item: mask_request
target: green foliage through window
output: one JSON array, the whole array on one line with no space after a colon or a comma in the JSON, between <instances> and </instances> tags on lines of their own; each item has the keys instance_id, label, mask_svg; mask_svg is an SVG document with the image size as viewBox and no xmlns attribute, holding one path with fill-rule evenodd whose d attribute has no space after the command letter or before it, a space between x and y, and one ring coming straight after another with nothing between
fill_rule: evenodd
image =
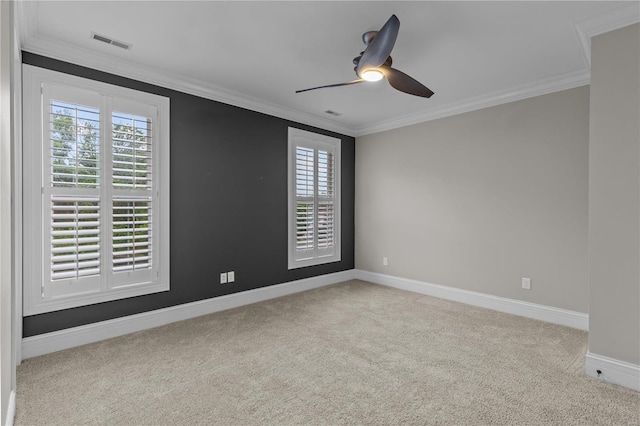
<instances>
[{"instance_id":1,"label":"green foliage through window","mask_svg":"<svg viewBox=\"0 0 640 426\"><path fill-rule=\"evenodd\" d=\"M100 139L99 141L100 125L99 110L94 108L70 104L58 101L51 101L51 150L50 163L52 170L52 187L75 187L96 188L99 184L100 173L99 154Z\"/></svg>"}]
</instances>

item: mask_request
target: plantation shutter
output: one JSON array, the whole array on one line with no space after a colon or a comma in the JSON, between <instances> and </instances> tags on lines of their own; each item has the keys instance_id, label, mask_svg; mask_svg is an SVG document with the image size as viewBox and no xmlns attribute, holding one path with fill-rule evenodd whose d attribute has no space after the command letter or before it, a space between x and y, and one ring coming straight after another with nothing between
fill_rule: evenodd
<instances>
[{"instance_id":1,"label":"plantation shutter","mask_svg":"<svg viewBox=\"0 0 640 426\"><path fill-rule=\"evenodd\" d=\"M151 171L152 167L151 118L133 116L114 111L112 119L113 179L113 187L118 195L114 195L112 210L112 237L113 241L112 262L113 272L136 271L150 268L152 264L151 238L152 230L152 202L150 194L153 188Z\"/></svg>"},{"instance_id":2,"label":"plantation shutter","mask_svg":"<svg viewBox=\"0 0 640 426\"><path fill-rule=\"evenodd\" d=\"M113 205L113 272L129 271L145 269L151 267L151 243L150 238L151 234L150 207L151 203L150 199L142 198L143 199L114 200Z\"/></svg>"},{"instance_id":3,"label":"plantation shutter","mask_svg":"<svg viewBox=\"0 0 640 426\"><path fill-rule=\"evenodd\" d=\"M294 194L290 199L290 209L294 209L290 220L292 229L290 235L290 267L296 267L336 260L339 255L337 208L336 173L336 156L337 148L335 143L325 143L322 138L333 139L290 128L293 133L290 137L292 189Z\"/></svg>"},{"instance_id":4,"label":"plantation shutter","mask_svg":"<svg viewBox=\"0 0 640 426\"><path fill-rule=\"evenodd\" d=\"M296 259L313 256L315 244L315 190L314 186L315 154L313 149L302 147L296 147L296 161L295 168L296 190L296 213L295 228L296 240L295 245Z\"/></svg>"},{"instance_id":5,"label":"plantation shutter","mask_svg":"<svg viewBox=\"0 0 640 426\"><path fill-rule=\"evenodd\" d=\"M50 206L42 211L44 237L46 250L42 294L46 298L63 297L154 280L154 267L153 226L154 222L153 139L152 128L157 116L155 108L128 100L106 102L104 96L97 93L74 88L45 84L41 90L44 105L43 124L46 133L43 139L43 202ZM110 114L104 105L114 109Z\"/></svg>"},{"instance_id":6,"label":"plantation shutter","mask_svg":"<svg viewBox=\"0 0 640 426\"><path fill-rule=\"evenodd\" d=\"M52 196L51 209L51 277L53 281L65 279L78 279L82 277L96 276L100 274L100 210L99 199L90 197Z\"/></svg>"},{"instance_id":7,"label":"plantation shutter","mask_svg":"<svg viewBox=\"0 0 640 426\"><path fill-rule=\"evenodd\" d=\"M154 243L156 217L154 197L157 192L154 182L154 126L156 122L157 113L154 108L130 102L118 101L111 115L111 141L112 173L110 187L112 194L110 205L111 230L110 235L111 248L110 267L113 274L114 286L126 285L136 282L154 280L157 268L156 249Z\"/></svg>"},{"instance_id":8,"label":"plantation shutter","mask_svg":"<svg viewBox=\"0 0 640 426\"><path fill-rule=\"evenodd\" d=\"M334 198L334 152L330 150L320 149L318 152L318 178L317 201L317 248L319 256L333 255L334 242L334 227L335 221Z\"/></svg>"},{"instance_id":9,"label":"plantation shutter","mask_svg":"<svg viewBox=\"0 0 640 426\"><path fill-rule=\"evenodd\" d=\"M43 140L44 145L43 153L44 181L42 187L44 205L50 208L43 208L43 227L45 239L45 267L42 293L46 297L57 297L100 290L100 275L102 270L101 259L104 249L101 230L104 223L102 213L100 183L103 175L100 164L102 154L100 149L102 124L101 97L94 93L78 89L66 90L53 85L43 87L44 112L43 117L43 129L49 129Z\"/></svg>"}]
</instances>

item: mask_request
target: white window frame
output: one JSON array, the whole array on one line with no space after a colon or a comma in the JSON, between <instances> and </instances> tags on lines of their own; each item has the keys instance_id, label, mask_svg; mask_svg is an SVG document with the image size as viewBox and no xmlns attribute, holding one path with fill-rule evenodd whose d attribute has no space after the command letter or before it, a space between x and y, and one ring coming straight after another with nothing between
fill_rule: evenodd
<instances>
[{"instance_id":1,"label":"white window frame","mask_svg":"<svg viewBox=\"0 0 640 426\"><path fill-rule=\"evenodd\" d=\"M23 283L23 309L26 316L170 290L170 266L169 191L170 187L169 136L170 103L168 98L24 64L23 69L23 111L24 115L23 140L23 182L24 186L23 229L24 242ZM50 211L50 201L46 198L49 175L45 175L44 152L48 152L49 128L43 124L50 119L44 116L50 105L43 105L43 94L53 87L58 91L67 89L71 92L84 93L100 99L101 122L100 129L100 162L109 161L111 146L111 114L116 111L151 117L153 122L153 191L149 191L152 201L152 272L140 275L138 271L119 273L132 275L129 279L111 273L111 236L106 226L101 229L101 249L101 275L88 290L69 279L67 289L52 291L49 276L50 269L45 264L49 259L47 246L50 218L44 213ZM106 187L101 193L110 196L101 200L101 215L110 215L112 198L111 180L101 168L101 188ZM143 277L139 282L134 276Z\"/></svg>"},{"instance_id":2,"label":"white window frame","mask_svg":"<svg viewBox=\"0 0 640 426\"><path fill-rule=\"evenodd\" d=\"M337 262L341 260L341 139L332 137L303 130L297 128L289 127L288 132L288 246L288 269L293 269L315 265ZM332 254L323 253L317 246L317 226L313 229L316 234L314 252L302 258L296 254L296 209L297 205L296 188L296 151L298 147L313 149L315 161L314 198L315 196L314 206L316 213L318 205L317 198L318 191L317 166L318 150L326 150L334 153L334 195L333 199L334 217L334 245Z\"/></svg>"}]
</instances>

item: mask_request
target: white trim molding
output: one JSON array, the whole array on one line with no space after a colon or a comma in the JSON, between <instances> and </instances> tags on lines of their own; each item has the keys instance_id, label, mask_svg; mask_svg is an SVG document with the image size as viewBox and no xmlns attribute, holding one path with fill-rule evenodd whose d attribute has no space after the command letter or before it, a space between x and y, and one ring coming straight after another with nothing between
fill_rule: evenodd
<instances>
[{"instance_id":1,"label":"white trim molding","mask_svg":"<svg viewBox=\"0 0 640 426\"><path fill-rule=\"evenodd\" d=\"M17 38L18 46L22 47L24 41L32 37L36 34L37 20L37 15L38 3L31 1L19 1L14 2L15 8L15 20L14 25L17 30Z\"/></svg>"},{"instance_id":2,"label":"white trim molding","mask_svg":"<svg viewBox=\"0 0 640 426\"><path fill-rule=\"evenodd\" d=\"M25 359L53 352L99 341L204 315L234 308L267 300L350 280L354 278L353 270L339 272L288 282L180 305L67 329L25 338L22 339L22 357Z\"/></svg>"},{"instance_id":3,"label":"white trim molding","mask_svg":"<svg viewBox=\"0 0 640 426\"><path fill-rule=\"evenodd\" d=\"M114 61L112 57L104 55L59 41L53 42L38 35L34 34L24 39L22 49L28 52L86 67L189 94L273 116L351 136L353 136L352 130L332 120L282 106L269 103L254 97L207 83L203 81L144 66L123 61Z\"/></svg>"},{"instance_id":4,"label":"white trim molding","mask_svg":"<svg viewBox=\"0 0 640 426\"><path fill-rule=\"evenodd\" d=\"M16 407L16 395L14 390L12 390L10 394L7 410L7 415L5 423L6 426L13 426L14 422Z\"/></svg>"},{"instance_id":5,"label":"white trim molding","mask_svg":"<svg viewBox=\"0 0 640 426\"><path fill-rule=\"evenodd\" d=\"M254 111L335 132L356 137L407 126L502 104L586 85L590 84L590 72L586 69L571 72L496 92L490 93L414 114L395 118L379 123L354 128L323 117L273 104L197 80L142 66L119 61L113 61L112 58L60 42L55 43L37 35L31 35L24 43L22 47L25 51L132 79Z\"/></svg>"},{"instance_id":6,"label":"white trim molding","mask_svg":"<svg viewBox=\"0 0 640 426\"><path fill-rule=\"evenodd\" d=\"M434 120L495 106L529 98L539 96L590 84L590 74L588 70L579 70L522 85L508 89L494 92L467 99L463 101L440 106L431 110L424 111L409 115L354 129L356 137L385 131Z\"/></svg>"},{"instance_id":7,"label":"white trim molding","mask_svg":"<svg viewBox=\"0 0 640 426\"><path fill-rule=\"evenodd\" d=\"M338 283L355 279L467 304L588 331L588 318L587 314L454 288L360 270L348 270L330 274L293 281L157 310L34 336L22 339L22 355L24 359L103 340L200 316Z\"/></svg>"},{"instance_id":8,"label":"white trim molding","mask_svg":"<svg viewBox=\"0 0 640 426\"><path fill-rule=\"evenodd\" d=\"M640 4L636 1L630 1L607 11L593 16L589 16L573 23L581 46L583 55L587 68L591 69L591 38L598 35L640 22Z\"/></svg>"},{"instance_id":9,"label":"white trim molding","mask_svg":"<svg viewBox=\"0 0 640 426\"><path fill-rule=\"evenodd\" d=\"M265 102L257 98L206 83L196 79L188 79L183 76L156 69L122 61L114 61L112 57L65 43L59 41L53 42L39 35L37 31L38 2L32 1L17 1L17 17L20 34L20 45L22 50L36 54L90 68L189 94L296 122L347 135L354 136L350 128L328 118Z\"/></svg>"},{"instance_id":10,"label":"white trim molding","mask_svg":"<svg viewBox=\"0 0 640 426\"><path fill-rule=\"evenodd\" d=\"M355 270L355 278L374 283L404 290L485 308L516 315L583 330L588 331L588 314L542 305L460 289L403 278L360 270Z\"/></svg>"},{"instance_id":11,"label":"white trim molding","mask_svg":"<svg viewBox=\"0 0 640 426\"><path fill-rule=\"evenodd\" d=\"M23 146L22 142L23 138L22 77L22 59L20 45L21 38L17 15L26 2L13 2L14 42L12 64L13 79L12 83L14 88L12 101L13 109L13 121L12 126L13 136L12 143L13 165L12 177L13 203L13 265L14 274L13 301L13 336L14 362L17 367L21 362L22 311L23 265L23 182L22 178L23 174L22 166L23 162Z\"/></svg>"},{"instance_id":12,"label":"white trim molding","mask_svg":"<svg viewBox=\"0 0 640 426\"><path fill-rule=\"evenodd\" d=\"M587 352L586 356L585 375L602 380L606 382L622 386L640 392L640 366L604 356L595 354L591 352Z\"/></svg>"}]
</instances>

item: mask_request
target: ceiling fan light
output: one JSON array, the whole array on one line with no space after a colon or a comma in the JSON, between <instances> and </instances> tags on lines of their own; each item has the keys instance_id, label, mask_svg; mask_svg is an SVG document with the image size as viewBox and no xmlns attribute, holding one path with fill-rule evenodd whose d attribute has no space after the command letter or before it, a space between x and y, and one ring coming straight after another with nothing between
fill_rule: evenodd
<instances>
[{"instance_id":1,"label":"ceiling fan light","mask_svg":"<svg viewBox=\"0 0 640 426\"><path fill-rule=\"evenodd\" d=\"M383 73L376 69L368 69L363 72L361 76L364 80L369 81L378 81L382 79L383 77Z\"/></svg>"}]
</instances>

